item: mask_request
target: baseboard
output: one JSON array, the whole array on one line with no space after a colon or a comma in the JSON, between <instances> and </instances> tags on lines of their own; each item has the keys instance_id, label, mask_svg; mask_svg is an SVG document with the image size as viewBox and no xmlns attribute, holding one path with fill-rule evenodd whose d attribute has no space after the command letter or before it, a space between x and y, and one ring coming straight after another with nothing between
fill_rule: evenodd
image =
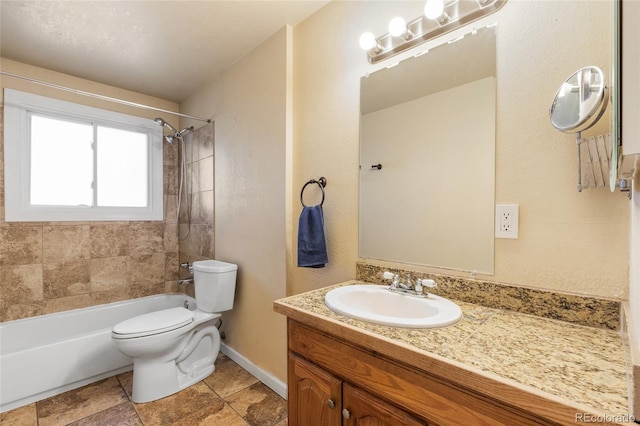
<instances>
[{"instance_id":1,"label":"baseboard","mask_svg":"<svg viewBox=\"0 0 640 426\"><path fill-rule=\"evenodd\" d=\"M247 358L235 350L224 343L221 343L220 351L243 368L260 380L264 384L286 400L287 397L287 384L271 374L259 367Z\"/></svg>"}]
</instances>

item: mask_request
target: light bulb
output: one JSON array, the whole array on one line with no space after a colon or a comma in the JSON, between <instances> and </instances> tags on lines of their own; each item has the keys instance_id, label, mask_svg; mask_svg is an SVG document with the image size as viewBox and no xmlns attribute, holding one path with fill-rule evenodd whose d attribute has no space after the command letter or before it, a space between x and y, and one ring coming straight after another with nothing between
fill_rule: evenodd
<instances>
[{"instance_id":1,"label":"light bulb","mask_svg":"<svg viewBox=\"0 0 640 426\"><path fill-rule=\"evenodd\" d=\"M376 47L378 43L375 37L372 33L368 32L364 32L360 37L359 42L360 46L363 50L368 51Z\"/></svg>"},{"instance_id":2,"label":"light bulb","mask_svg":"<svg viewBox=\"0 0 640 426\"><path fill-rule=\"evenodd\" d=\"M427 0L424 9L424 13L427 18L432 20L436 20L440 22L442 18L445 14L444 0Z\"/></svg>"},{"instance_id":3,"label":"light bulb","mask_svg":"<svg viewBox=\"0 0 640 426\"><path fill-rule=\"evenodd\" d=\"M390 34L395 37L399 37L404 35L407 31L407 26L405 20L401 17L394 17L390 22L388 28Z\"/></svg>"}]
</instances>

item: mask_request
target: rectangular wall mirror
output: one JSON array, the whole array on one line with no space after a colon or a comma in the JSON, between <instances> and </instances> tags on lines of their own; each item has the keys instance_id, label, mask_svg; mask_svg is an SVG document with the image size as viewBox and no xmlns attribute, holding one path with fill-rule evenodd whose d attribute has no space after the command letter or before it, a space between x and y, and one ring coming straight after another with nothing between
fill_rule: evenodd
<instances>
[{"instance_id":1,"label":"rectangular wall mirror","mask_svg":"<svg viewBox=\"0 0 640 426\"><path fill-rule=\"evenodd\" d=\"M446 43L392 67L381 70L361 78L359 257L489 274L494 272L495 138L496 108L496 26L476 30L453 42Z\"/></svg>"}]
</instances>

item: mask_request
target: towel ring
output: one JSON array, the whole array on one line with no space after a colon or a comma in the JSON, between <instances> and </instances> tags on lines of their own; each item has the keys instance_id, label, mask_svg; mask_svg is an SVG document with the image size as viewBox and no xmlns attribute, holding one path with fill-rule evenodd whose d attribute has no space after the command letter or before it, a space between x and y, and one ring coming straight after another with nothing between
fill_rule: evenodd
<instances>
[{"instance_id":1,"label":"towel ring","mask_svg":"<svg viewBox=\"0 0 640 426\"><path fill-rule=\"evenodd\" d=\"M327 182L326 183L326 178L322 177L321 176L318 180L312 179L305 183L303 187L302 188L300 195L300 200L303 207L307 207L303 200L303 195L306 188L309 184L316 184L319 186L322 193L322 198L320 204L322 206L324 202L325 197L325 193L324 188L326 186Z\"/></svg>"}]
</instances>

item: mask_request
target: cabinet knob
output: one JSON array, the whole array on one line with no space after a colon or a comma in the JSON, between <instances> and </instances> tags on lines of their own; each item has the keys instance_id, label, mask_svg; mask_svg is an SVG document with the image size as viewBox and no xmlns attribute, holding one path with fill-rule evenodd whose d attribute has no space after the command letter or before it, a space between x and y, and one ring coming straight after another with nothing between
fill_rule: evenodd
<instances>
[{"instance_id":1,"label":"cabinet knob","mask_svg":"<svg viewBox=\"0 0 640 426\"><path fill-rule=\"evenodd\" d=\"M342 415L344 419L348 419L350 418L350 414L349 410L347 410L346 408L342 410Z\"/></svg>"},{"instance_id":2,"label":"cabinet knob","mask_svg":"<svg viewBox=\"0 0 640 426\"><path fill-rule=\"evenodd\" d=\"M328 399L327 402L327 406L331 409L335 408L335 403L332 399Z\"/></svg>"}]
</instances>

